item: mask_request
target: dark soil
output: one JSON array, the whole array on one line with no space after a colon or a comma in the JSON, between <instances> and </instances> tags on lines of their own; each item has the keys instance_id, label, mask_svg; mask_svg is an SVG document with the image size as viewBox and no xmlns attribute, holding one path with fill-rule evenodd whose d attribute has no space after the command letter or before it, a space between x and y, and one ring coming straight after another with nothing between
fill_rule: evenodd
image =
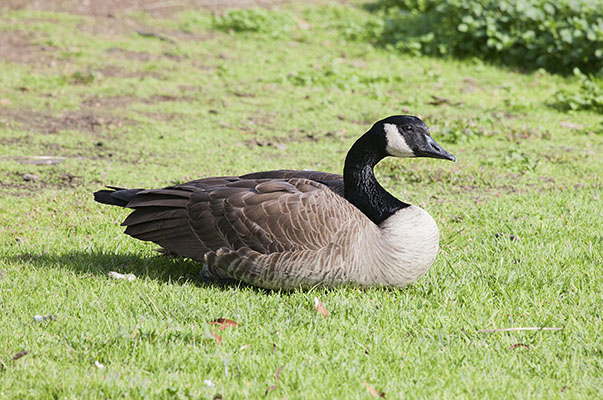
<instances>
[{"instance_id":1,"label":"dark soil","mask_svg":"<svg viewBox=\"0 0 603 400\"><path fill-rule=\"evenodd\" d=\"M39 44L35 44L36 38L19 30L1 31L2 38L0 41L0 61L6 61L27 64L33 67L40 66L48 67L57 65L60 61L56 56L57 52L56 48L52 46Z\"/></svg>"},{"instance_id":2,"label":"dark soil","mask_svg":"<svg viewBox=\"0 0 603 400\"><path fill-rule=\"evenodd\" d=\"M122 127L130 121L107 113L88 110L76 111L69 111L57 116L43 112L39 112L6 108L0 108L0 121L5 119L5 125L10 126L15 122L22 129L32 131L38 133L51 134L59 132L61 130L74 130L94 132L98 131L102 127Z\"/></svg>"},{"instance_id":3,"label":"dark soil","mask_svg":"<svg viewBox=\"0 0 603 400\"><path fill-rule=\"evenodd\" d=\"M76 14L100 17L113 17L134 12L145 12L155 16L168 16L184 9L205 8L219 11L230 8L263 7L268 8L273 6L290 2L292 0L95 0L91 1L71 0L2 0L9 9L19 9L26 8L39 10L67 12Z\"/></svg>"}]
</instances>

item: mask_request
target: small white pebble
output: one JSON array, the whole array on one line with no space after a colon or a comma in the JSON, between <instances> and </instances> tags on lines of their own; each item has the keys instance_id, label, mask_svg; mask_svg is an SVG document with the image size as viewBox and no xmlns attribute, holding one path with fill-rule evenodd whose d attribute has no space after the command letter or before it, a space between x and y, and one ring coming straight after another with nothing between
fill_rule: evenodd
<instances>
[{"instance_id":1,"label":"small white pebble","mask_svg":"<svg viewBox=\"0 0 603 400\"><path fill-rule=\"evenodd\" d=\"M95 363L94 363L97 368L99 369L103 369L105 367L104 364L100 363L99 361L95 361Z\"/></svg>"},{"instance_id":2,"label":"small white pebble","mask_svg":"<svg viewBox=\"0 0 603 400\"><path fill-rule=\"evenodd\" d=\"M44 315L34 315L34 321L37 322L41 322L45 321L54 320L56 319L56 316L52 315L42 316Z\"/></svg>"},{"instance_id":3,"label":"small white pebble","mask_svg":"<svg viewBox=\"0 0 603 400\"><path fill-rule=\"evenodd\" d=\"M136 278L137 277L133 274L122 274L114 271L110 271L108 274L108 276L114 279L117 279L126 280L130 282L134 281Z\"/></svg>"},{"instance_id":4,"label":"small white pebble","mask_svg":"<svg viewBox=\"0 0 603 400\"><path fill-rule=\"evenodd\" d=\"M215 387L215 385L213 381L207 379L205 380L204 381L205 385L211 387Z\"/></svg>"}]
</instances>

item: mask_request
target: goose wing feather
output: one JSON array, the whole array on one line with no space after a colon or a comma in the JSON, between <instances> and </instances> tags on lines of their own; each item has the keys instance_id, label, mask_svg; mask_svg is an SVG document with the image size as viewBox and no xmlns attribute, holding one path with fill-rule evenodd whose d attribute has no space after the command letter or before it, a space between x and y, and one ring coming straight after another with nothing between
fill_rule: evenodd
<instances>
[{"instance_id":1,"label":"goose wing feather","mask_svg":"<svg viewBox=\"0 0 603 400\"><path fill-rule=\"evenodd\" d=\"M135 193L125 206L134 210L121 225L127 226L125 233L138 239L156 243L162 247L162 252L167 254L191 258L198 261L203 261L205 253L213 249L223 247L227 242L210 226L205 235L205 241L201 241L189 224L189 213L188 206L192 195L196 193L206 193L214 188L218 188L240 180L236 177L213 177L193 181L160 189L142 190ZM208 213L198 217L206 217L209 221L213 216Z\"/></svg>"},{"instance_id":2,"label":"goose wing feather","mask_svg":"<svg viewBox=\"0 0 603 400\"><path fill-rule=\"evenodd\" d=\"M321 183L326 186L334 192L343 197L344 195L344 185L343 176L336 174L318 171L294 170L274 170L272 171L257 172L241 176L244 179L284 179L301 178L310 180Z\"/></svg>"},{"instance_id":3,"label":"goose wing feather","mask_svg":"<svg viewBox=\"0 0 603 400\"><path fill-rule=\"evenodd\" d=\"M192 194L189 206L190 225L201 241L208 245L206 237L214 239L216 231L227 244L205 254L209 276L236 279L251 284L269 288L288 288L321 284L334 284L349 280L349 275L354 273L355 258L367 244L367 236L378 237L378 228L353 205L321 183L301 178L266 181L262 179L255 180L256 184L253 188L240 188L240 192L233 192L230 185L207 192ZM208 221L207 209L212 216Z\"/></svg>"},{"instance_id":4,"label":"goose wing feather","mask_svg":"<svg viewBox=\"0 0 603 400\"><path fill-rule=\"evenodd\" d=\"M289 177L295 175L293 171L273 171L246 176L203 179L161 189L139 191L126 206L135 210L122 224L127 226L126 233L139 239L152 241L165 248L164 252L206 262L211 276L239 279L254 285L280 287L306 285L341 278L345 272L343 268L327 271L325 266L344 265L340 262L345 252L351 252L363 241L354 239L354 235L359 236L376 227L366 216L329 186L305 177L313 177L336 182L338 175L299 170L304 177Z\"/></svg>"},{"instance_id":5,"label":"goose wing feather","mask_svg":"<svg viewBox=\"0 0 603 400\"><path fill-rule=\"evenodd\" d=\"M366 218L359 210L322 184L308 179L296 178L279 180L269 179L253 179L241 177L241 180L199 191L192 194L187 207L189 223L193 231L205 245L213 250L225 247L233 250L246 247L263 254L277 251L307 249L316 250L329 244L334 234L339 231L343 222L350 218Z\"/></svg>"}]
</instances>

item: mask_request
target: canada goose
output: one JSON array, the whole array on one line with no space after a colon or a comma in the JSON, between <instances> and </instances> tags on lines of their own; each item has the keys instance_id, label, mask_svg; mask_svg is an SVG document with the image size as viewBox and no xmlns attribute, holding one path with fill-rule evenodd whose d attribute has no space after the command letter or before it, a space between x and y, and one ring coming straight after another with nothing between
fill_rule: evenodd
<instances>
[{"instance_id":1,"label":"canada goose","mask_svg":"<svg viewBox=\"0 0 603 400\"><path fill-rule=\"evenodd\" d=\"M362 286L384 286L403 287L423 276L432 264L438 251L439 231L432 217L424 210L396 199L379 184L374 176L373 167L386 156L403 157L431 157L455 161L455 157L443 149L432 138L426 125L417 116L390 116L378 122L353 144L346 157L343 176L324 172L285 170L258 172L236 177L210 177L160 189L122 189L113 187L95 193L95 200L102 203L135 209L122 224L127 227L125 232L133 237L160 245L166 254L187 257L204 263L202 275L209 278L238 280L253 285L270 289L338 285L350 283Z\"/></svg>"}]
</instances>

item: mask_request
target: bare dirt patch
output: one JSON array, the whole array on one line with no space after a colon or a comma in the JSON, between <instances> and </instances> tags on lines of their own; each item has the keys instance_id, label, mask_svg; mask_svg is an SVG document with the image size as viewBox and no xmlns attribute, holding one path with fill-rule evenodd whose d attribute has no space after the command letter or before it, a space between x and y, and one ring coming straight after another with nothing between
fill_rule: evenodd
<instances>
[{"instance_id":1,"label":"bare dirt patch","mask_svg":"<svg viewBox=\"0 0 603 400\"><path fill-rule=\"evenodd\" d=\"M114 47L106 50L105 52L109 58L117 63L121 60L128 61L128 62L135 61L143 63L160 60L168 60L178 62L180 62L187 59L187 57L174 54L168 52L164 52L160 54L151 53L143 51L134 51ZM139 71L133 72L127 71L120 66L114 64L110 64L105 67L108 76L122 76L126 75L135 76L149 76L160 77L163 76L156 71Z\"/></svg>"},{"instance_id":2,"label":"bare dirt patch","mask_svg":"<svg viewBox=\"0 0 603 400\"><path fill-rule=\"evenodd\" d=\"M150 53L142 51L135 51L118 48L113 47L106 50L105 52L113 58L117 59L121 59L131 61L133 60L143 62L154 61L163 58L161 55L157 54Z\"/></svg>"},{"instance_id":3,"label":"bare dirt patch","mask_svg":"<svg viewBox=\"0 0 603 400\"><path fill-rule=\"evenodd\" d=\"M117 78L144 78L151 77L159 79L164 76L158 72L154 71L130 71L118 65L111 64L96 70L100 75L104 77Z\"/></svg>"},{"instance_id":4,"label":"bare dirt patch","mask_svg":"<svg viewBox=\"0 0 603 400\"><path fill-rule=\"evenodd\" d=\"M97 16L79 24L77 29L95 36L116 37L126 35L137 35L170 43L175 43L179 41L195 41L197 42L211 39L215 37L216 33L211 32L205 33L197 33L176 29L170 29L162 28L159 32L155 27L129 17L125 16L117 18L112 15L107 16Z\"/></svg>"},{"instance_id":5,"label":"bare dirt patch","mask_svg":"<svg viewBox=\"0 0 603 400\"><path fill-rule=\"evenodd\" d=\"M123 17L117 18L110 14L108 15L100 15L90 19L86 19L85 22L78 24L78 29L92 35L115 36L128 35L134 33L143 26L140 22L128 17Z\"/></svg>"},{"instance_id":6,"label":"bare dirt patch","mask_svg":"<svg viewBox=\"0 0 603 400\"><path fill-rule=\"evenodd\" d=\"M57 171L56 173L45 174L41 178L34 174L22 173L14 173L6 175L7 180L3 181L0 177L0 195L7 195L19 197L31 196L39 191L47 189L58 189L73 188L81 184L81 177L69 173L65 173Z\"/></svg>"},{"instance_id":7,"label":"bare dirt patch","mask_svg":"<svg viewBox=\"0 0 603 400\"><path fill-rule=\"evenodd\" d=\"M34 43L36 38L19 30L14 30L10 31L4 31L0 32L2 39L0 42L0 60L5 61L26 64L33 66L50 66L55 65L60 61L56 56L57 48L52 46Z\"/></svg>"},{"instance_id":8,"label":"bare dirt patch","mask_svg":"<svg viewBox=\"0 0 603 400\"><path fill-rule=\"evenodd\" d=\"M57 116L42 112L38 112L8 108L0 108L0 119L4 119L7 126L11 126L14 123L18 124L19 128L39 133L50 134L57 133L61 130L75 130L93 132L97 132L103 127L107 128L122 127L132 121L106 113L87 110L79 111L69 111Z\"/></svg>"},{"instance_id":9,"label":"bare dirt patch","mask_svg":"<svg viewBox=\"0 0 603 400\"><path fill-rule=\"evenodd\" d=\"M195 101L195 97L186 96L182 96L162 95L153 95L150 99L146 100L145 103L154 104L154 103L163 102L190 102Z\"/></svg>"},{"instance_id":10,"label":"bare dirt patch","mask_svg":"<svg viewBox=\"0 0 603 400\"><path fill-rule=\"evenodd\" d=\"M82 108L88 109L92 108L96 110L109 110L118 109L122 110L134 103L156 104L162 102L191 102L197 100L191 96L177 96L160 94L162 95L154 95L148 98L143 99L133 96L124 95L116 96L100 97L96 95L91 96L82 101Z\"/></svg>"},{"instance_id":11,"label":"bare dirt patch","mask_svg":"<svg viewBox=\"0 0 603 400\"><path fill-rule=\"evenodd\" d=\"M28 8L49 11L69 12L74 14L109 17L136 12L145 12L155 16L168 16L184 9L199 8L214 10L222 10L230 8L238 8L261 7L268 8L292 2L292 0L154 0L96 0L92 1L72 0L61 0L57 1L39 0L6 0L5 6L12 9ZM320 3L320 0L312 0L313 3Z\"/></svg>"},{"instance_id":12,"label":"bare dirt patch","mask_svg":"<svg viewBox=\"0 0 603 400\"><path fill-rule=\"evenodd\" d=\"M127 106L133 103L141 100L138 97L125 95L117 96L100 97L96 95L92 95L83 100L81 104L84 107L88 107L100 110L117 109L115 108L123 109L129 107Z\"/></svg>"},{"instance_id":13,"label":"bare dirt patch","mask_svg":"<svg viewBox=\"0 0 603 400\"><path fill-rule=\"evenodd\" d=\"M46 72L50 69L63 67L71 63L69 59L61 56L61 49L51 45L40 44L42 38L19 30L0 31L0 61L13 62L27 65L39 72ZM163 76L157 71L129 71L118 64L123 60L145 62L166 59L177 61L181 61L185 58L170 53L154 54L141 51L133 51L117 48L111 48L106 51L108 62L115 61L97 70L105 77L121 77L132 78L152 77L159 78Z\"/></svg>"}]
</instances>

